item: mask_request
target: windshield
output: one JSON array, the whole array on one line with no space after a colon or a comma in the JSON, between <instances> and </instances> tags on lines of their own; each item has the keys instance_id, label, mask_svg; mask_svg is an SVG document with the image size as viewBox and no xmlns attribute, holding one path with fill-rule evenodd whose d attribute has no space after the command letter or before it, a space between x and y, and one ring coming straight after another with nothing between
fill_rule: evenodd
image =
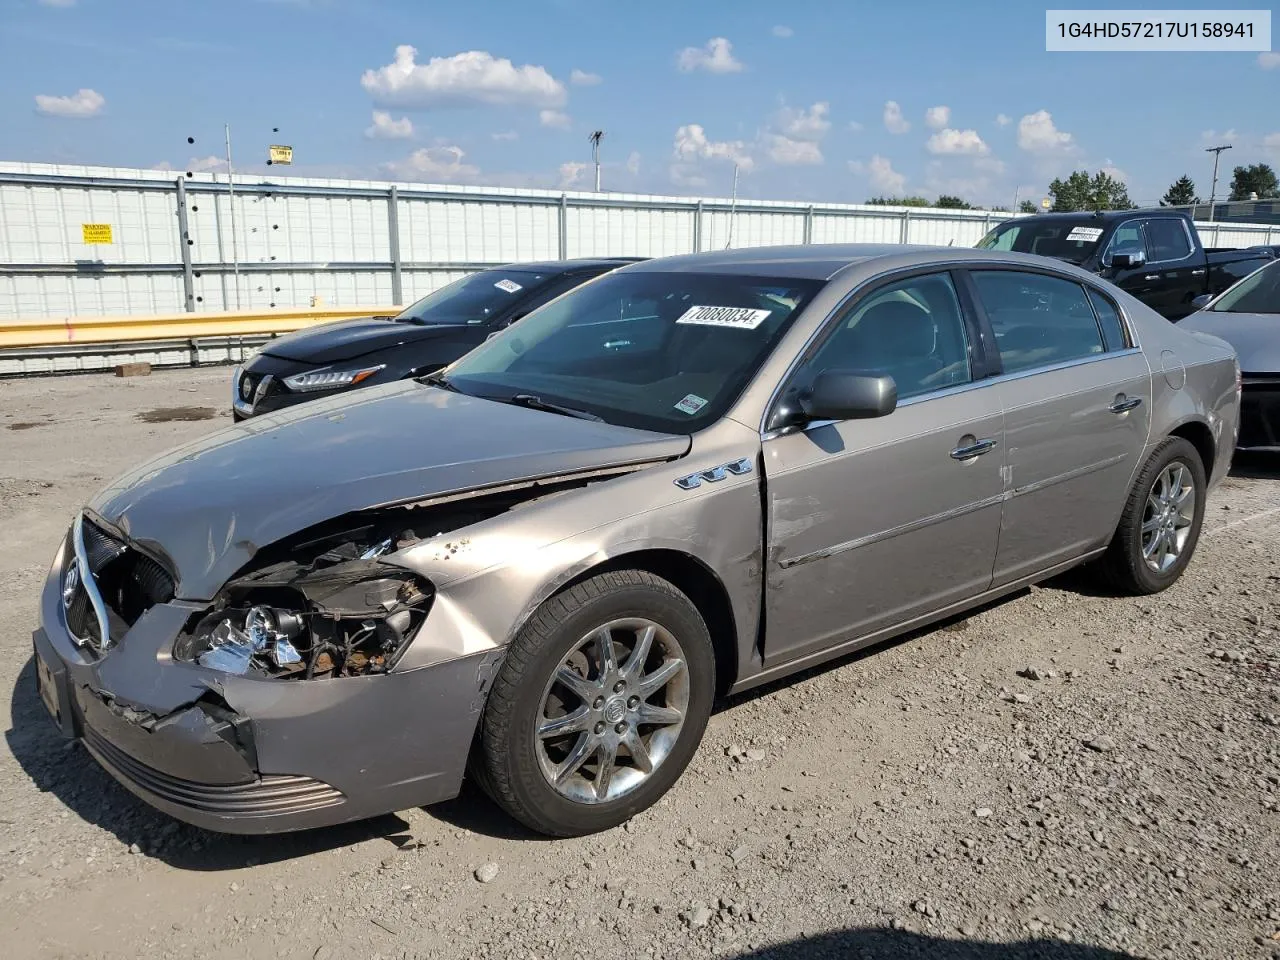
<instances>
[{"instance_id":1,"label":"windshield","mask_svg":"<svg viewBox=\"0 0 1280 960\"><path fill-rule=\"evenodd\" d=\"M433 324L485 324L548 282L550 278L547 274L503 269L479 271L462 278L422 298L397 315L396 320Z\"/></svg>"},{"instance_id":2,"label":"windshield","mask_svg":"<svg viewBox=\"0 0 1280 960\"><path fill-rule=\"evenodd\" d=\"M496 335L445 370L449 384L465 393L506 401L523 394L595 415L614 424L667 432L692 433L721 417L750 381L800 309L822 285L821 281L645 271L613 274L572 291Z\"/></svg>"},{"instance_id":3,"label":"windshield","mask_svg":"<svg viewBox=\"0 0 1280 960\"><path fill-rule=\"evenodd\" d=\"M1275 261L1253 272L1225 292L1211 308L1212 312L1280 314L1280 261Z\"/></svg>"},{"instance_id":4,"label":"windshield","mask_svg":"<svg viewBox=\"0 0 1280 960\"><path fill-rule=\"evenodd\" d=\"M977 245L978 249L1003 250L1041 255L1081 264L1093 254L1104 231L1103 227L1093 220L1039 220L1034 216L997 225Z\"/></svg>"}]
</instances>

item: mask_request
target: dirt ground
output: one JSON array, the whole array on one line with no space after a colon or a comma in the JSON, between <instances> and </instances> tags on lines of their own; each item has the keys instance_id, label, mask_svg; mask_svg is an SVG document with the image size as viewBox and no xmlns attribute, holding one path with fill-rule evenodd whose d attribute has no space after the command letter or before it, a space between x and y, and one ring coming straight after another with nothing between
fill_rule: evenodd
<instances>
[{"instance_id":1,"label":"dirt ground","mask_svg":"<svg viewBox=\"0 0 1280 960\"><path fill-rule=\"evenodd\" d=\"M691 768L663 802L622 829L586 839L550 842L523 834L472 789L452 803L340 828L280 838L232 838L180 825L134 801L79 748L58 739L35 693L31 649L38 591L56 546L78 506L105 481L146 456L229 423L227 369L160 373L137 379L91 376L0 382L0 687L9 718L0 760L0 954L9 958L56 958L637 957L899 957L1086 960L1128 957L1280 958L1280 462L1243 460L1210 500L1198 555L1178 587L1161 596L1138 600L1108 598L1079 573L893 645L737 698L719 708Z\"/></svg>"}]
</instances>

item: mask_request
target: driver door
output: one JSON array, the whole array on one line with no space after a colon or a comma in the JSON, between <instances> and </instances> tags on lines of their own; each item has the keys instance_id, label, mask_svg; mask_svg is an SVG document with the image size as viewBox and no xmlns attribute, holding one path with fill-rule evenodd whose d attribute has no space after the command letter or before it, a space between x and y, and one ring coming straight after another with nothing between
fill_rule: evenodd
<instances>
[{"instance_id":1,"label":"driver door","mask_svg":"<svg viewBox=\"0 0 1280 960\"><path fill-rule=\"evenodd\" d=\"M984 385L972 317L961 306L950 272L936 271L889 283L871 292L831 321L822 345L797 372L783 394L783 402L826 369L893 375L898 388L898 408L878 419L810 423L806 428L765 435L763 446L767 488L766 636L764 654L765 666L792 660L924 615L985 591L990 585L1000 525L1004 452L1001 399L996 384Z\"/></svg>"}]
</instances>

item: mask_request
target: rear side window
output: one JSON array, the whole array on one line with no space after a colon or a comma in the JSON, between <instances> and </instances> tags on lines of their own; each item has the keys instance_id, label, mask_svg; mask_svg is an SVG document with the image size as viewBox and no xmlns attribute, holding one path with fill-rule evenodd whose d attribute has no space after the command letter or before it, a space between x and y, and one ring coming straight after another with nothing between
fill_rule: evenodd
<instances>
[{"instance_id":1,"label":"rear side window","mask_svg":"<svg viewBox=\"0 0 1280 960\"><path fill-rule=\"evenodd\" d=\"M971 272L979 295L993 327L1005 372L1011 373L1101 355L1105 349L1100 328L1084 289L1080 284L1060 278L1018 271L978 271Z\"/></svg>"},{"instance_id":2,"label":"rear side window","mask_svg":"<svg viewBox=\"0 0 1280 960\"><path fill-rule=\"evenodd\" d=\"M1155 261L1169 261L1183 259L1191 254L1191 246L1181 220L1165 218L1148 220L1146 224L1146 229L1150 260Z\"/></svg>"},{"instance_id":3,"label":"rear side window","mask_svg":"<svg viewBox=\"0 0 1280 960\"><path fill-rule=\"evenodd\" d=\"M1106 297L1092 289L1088 289L1088 295L1096 313L1103 335L1105 346L1108 351L1122 350L1131 346L1116 305Z\"/></svg>"}]
</instances>

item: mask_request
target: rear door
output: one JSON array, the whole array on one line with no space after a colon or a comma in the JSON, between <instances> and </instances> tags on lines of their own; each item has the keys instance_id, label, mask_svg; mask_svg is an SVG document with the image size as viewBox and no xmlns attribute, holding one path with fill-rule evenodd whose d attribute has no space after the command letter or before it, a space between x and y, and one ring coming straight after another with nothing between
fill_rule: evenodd
<instances>
[{"instance_id":1,"label":"rear door","mask_svg":"<svg viewBox=\"0 0 1280 960\"><path fill-rule=\"evenodd\" d=\"M1035 574L1105 546L1114 530L1148 434L1151 397L1150 371L1145 356L1137 348L1116 304L1097 289L1053 272L1018 267L972 270L968 275L999 349L1004 372L998 379L1005 420L1006 456L1005 500L992 586L998 586Z\"/></svg>"},{"instance_id":2,"label":"rear door","mask_svg":"<svg viewBox=\"0 0 1280 960\"><path fill-rule=\"evenodd\" d=\"M832 318L821 343L788 382L779 402L785 406L824 370L853 370L894 376L899 392L898 409L883 418L809 424L805 429L765 435L762 452L767 476L766 665L788 661L939 609L988 589L995 554L1002 492L1003 421L997 384L981 379L986 370L980 342L950 273L935 271L887 282Z\"/></svg>"},{"instance_id":3,"label":"rear door","mask_svg":"<svg viewBox=\"0 0 1280 960\"><path fill-rule=\"evenodd\" d=\"M1198 254L1186 220L1176 217L1154 217L1143 220L1148 256L1148 261L1142 274L1149 293L1142 298L1148 305L1169 319L1177 319L1192 311L1191 301L1207 288L1206 265L1202 254Z\"/></svg>"}]
</instances>

